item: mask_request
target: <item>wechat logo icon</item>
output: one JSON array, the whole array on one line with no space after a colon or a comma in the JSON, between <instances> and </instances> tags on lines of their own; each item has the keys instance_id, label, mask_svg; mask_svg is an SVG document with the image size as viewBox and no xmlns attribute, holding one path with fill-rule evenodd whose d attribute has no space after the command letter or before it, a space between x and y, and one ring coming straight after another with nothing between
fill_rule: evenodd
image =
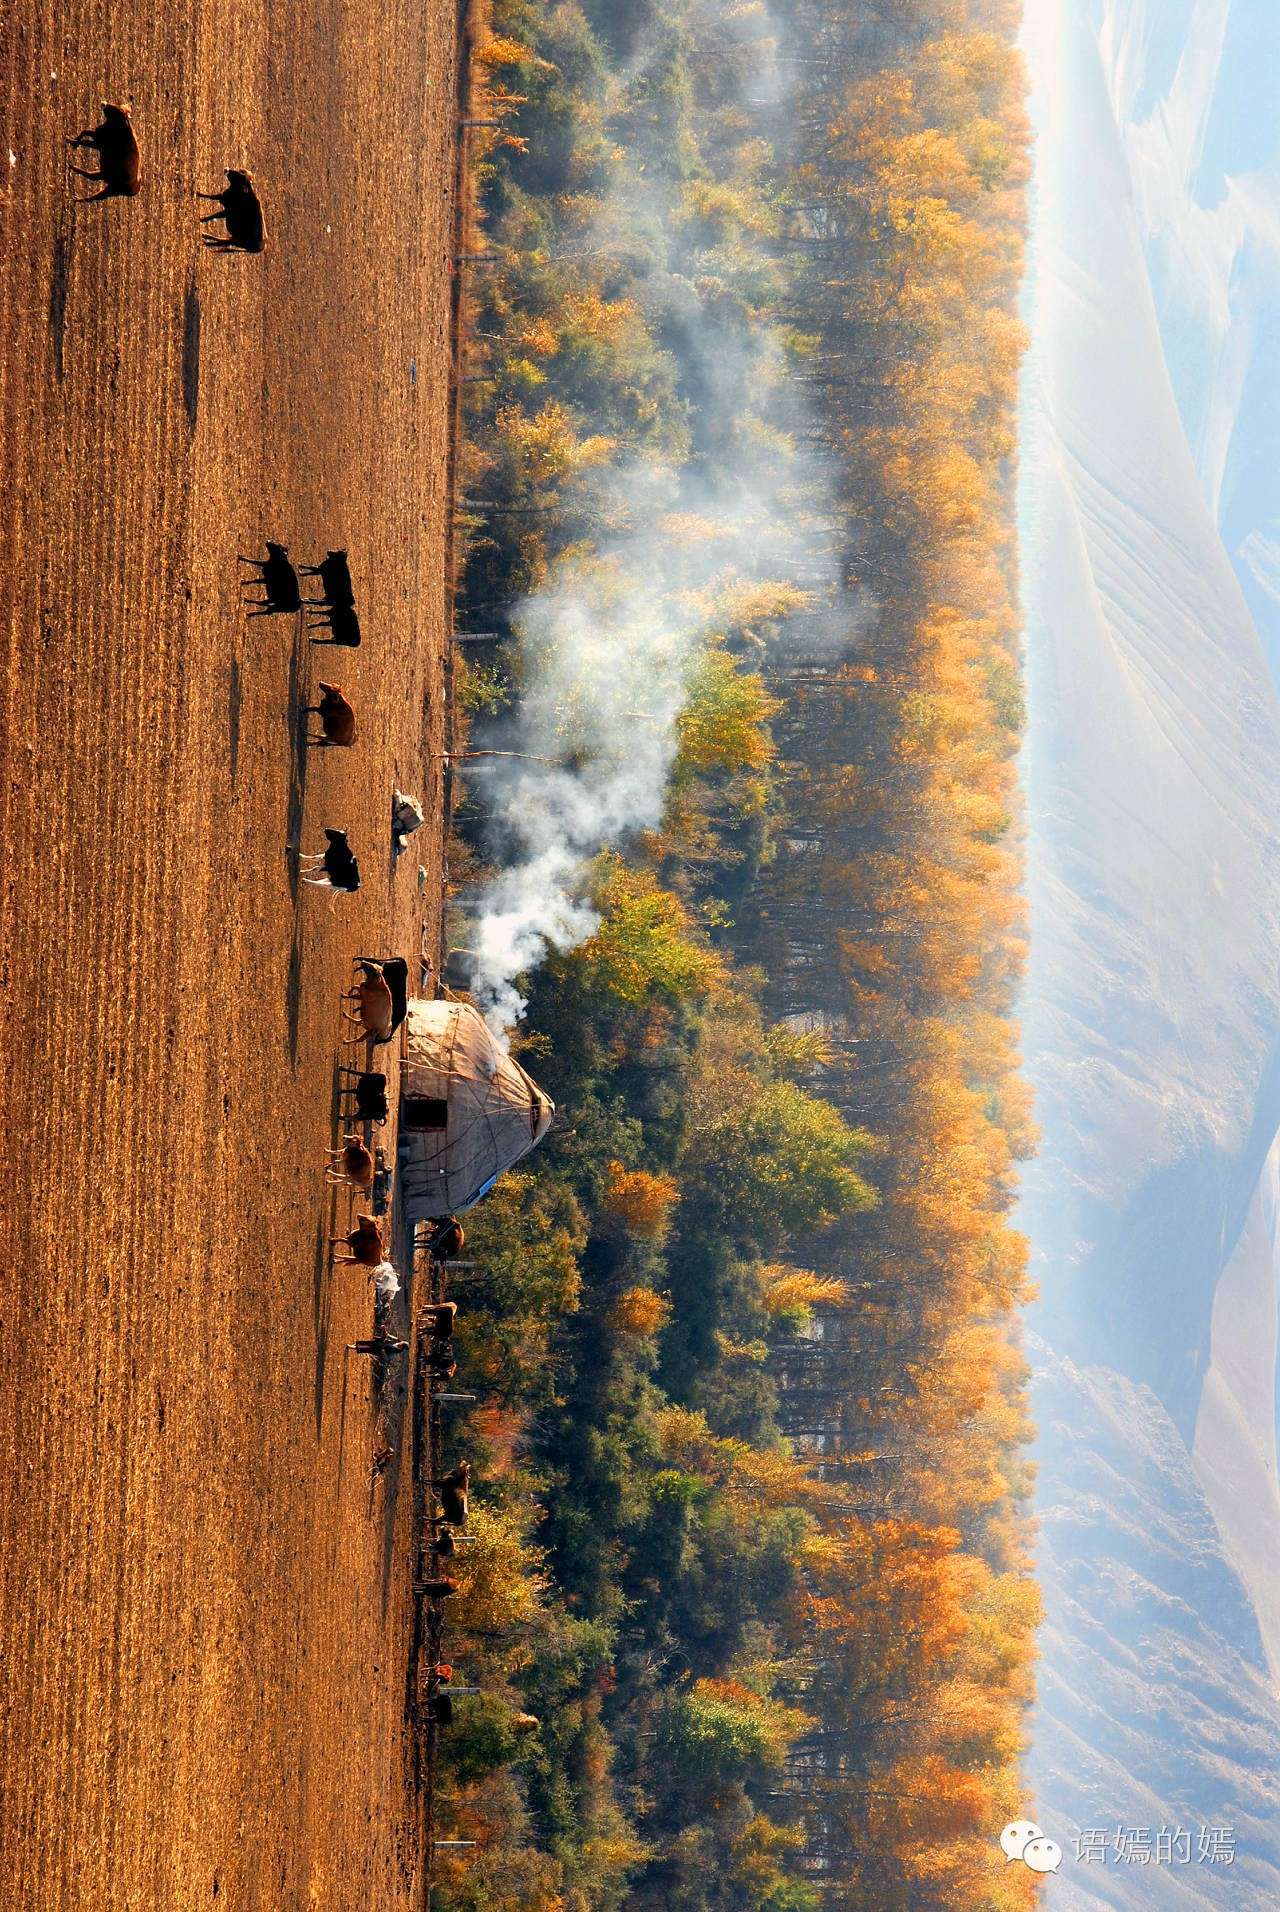
<instances>
[{"instance_id":1,"label":"wechat logo icon","mask_svg":"<svg viewBox=\"0 0 1280 1912\"><path fill-rule=\"evenodd\" d=\"M1021 1861L1034 1872L1044 1874L1056 1871L1062 1862L1062 1850L1054 1840L1046 1837L1039 1826L1029 1821L1015 1821L1007 1824L1000 1836L1000 1845L1006 1856L1006 1863Z\"/></svg>"}]
</instances>

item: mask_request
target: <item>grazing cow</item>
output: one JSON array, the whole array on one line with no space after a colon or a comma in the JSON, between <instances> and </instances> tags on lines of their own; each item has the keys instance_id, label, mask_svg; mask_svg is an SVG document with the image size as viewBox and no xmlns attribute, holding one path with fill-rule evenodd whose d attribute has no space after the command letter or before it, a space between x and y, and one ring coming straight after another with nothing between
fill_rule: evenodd
<instances>
[{"instance_id":1,"label":"grazing cow","mask_svg":"<svg viewBox=\"0 0 1280 1912\"><path fill-rule=\"evenodd\" d=\"M407 1013L408 962L398 956L383 960L365 957L355 959L361 963L376 963L390 992L392 1001L392 1017L389 1035L385 1038L379 1037L376 1041L386 1041L399 1029Z\"/></svg>"},{"instance_id":2,"label":"grazing cow","mask_svg":"<svg viewBox=\"0 0 1280 1912\"><path fill-rule=\"evenodd\" d=\"M447 1350L433 1342L428 1344L427 1365L430 1377L433 1382L442 1382L451 1381L457 1375L457 1361L449 1357Z\"/></svg>"},{"instance_id":3,"label":"grazing cow","mask_svg":"<svg viewBox=\"0 0 1280 1912\"><path fill-rule=\"evenodd\" d=\"M430 1721L439 1726L449 1726L453 1724L454 1715L452 1698L447 1692L436 1692L427 1699L427 1714Z\"/></svg>"},{"instance_id":4,"label":"grazing cow","mask_svg":"<svg viewBox=\"0 0 1280 1912\"><path fill-rule=\"evenodd\" d=\"M422 1595L433 1601L441 1601L455 1594L458 1590L459 1582L449 1577L444 1576L415 1583L413 1590L416 1594Z\"/></svg>"},{"instance_id":5,"label":"grazing cow","mask_svg":"<svg viewBox=\"0 0 1280 1912\"><path fill-rule=\"evenodd\" d=\"M421 1312L422 1326L430 1332L434 1342L441 1344L448 1343L452 1337L458 1311L458 1304L450 1301L424 1305Z\"/></svg>"},{"instance_id":6,"label":"grazing cow","mask_svg":"<svg viewBox=\"0 0 1280 1912\"><path fill-rule=\"evenodd\" d=\"M257 254L264 250L266 239L264 214L249 172L241 169L226 169L227 186L219 193L196 193L196 198L217 202L220 210L202 217L201 223L225 220L226 232L224 237L204 236L204 244L213 249Z\"/></svg>"},{"instance_id":7,"label":"grazing cow","mask_svg":"<svg viewBox=\"0 0 1280 1912\"><path fill-rule=\"evenodd\" d=\"M322 735L308 737L308 743L314 747L338 746L345 747L353 746L356 740L356 721L354 709L341 686L320 681L322 696L318 706L307 707L308 713L318 715L321 721Z\"/></svg>"},{"instance_id":8,"label":"grazing cow","mask_svg":"<svg viewBox=\"0 0 1280 1912\"><path fill-rule=\"evenodd\" d=\"M140 190L141 166L139 145L132 125L130 107L104 102L100 103L104 119L96 128L86 129L67 142L72 149L92 148L98 156L99 168L96 172L72 165L71 170L77 176L102 183L102 190L95 194L78 196L80 204L115 196L136 196Z\"/></svg>"},{"instance_id":9,"label":"grazing cow","mask_svg":"<svg viewBox=\"0 0 1280 1912\"><path fill-rule=\"evenodd\" d=\"M472 1541L474 1537L467 1534L455 1534L449 1524L437 1520L433 1529L432 1538L432 1545L435 1552L442 1557L452 1557L459 1547Z\"/></svg>"},{"instance_id":10,"label":"grazing cow","mask_svg":"<svg viewBox=\"0 0 1280 1912\"><path fill-rule=\"evenodd\" d=\"M353 894L360 889L360 878L357 858L350 848L345 831L325 827L328 848L323 852L300 854L300 862L312 865L318 863L322 865L321 871L312 870L304 875L304 882Z\"/></svg>"},{"instance_id":11,"label":"grazing cow","mask_svg":"<svg viewBox=\"0 0 1280 1912\"><path fill-rule=\"evenodd\" d=\"M440 1495L443 1520L455 1527L465 1526L468 1513L469 1481L469 1462L460 1463L446 1475L432 1481L432 1489Z\"/></svg>"},{"instance_id":12,"label":"grazing cow","mask_svg":"<svg viewBox=\"0 0 1280 1912\"><path fill-rule=\"evenodd\" d=\"M326 1181L348 1186L367 1192L373 1187L375 1175L375 1163L373 1154L358 1135L351 1133L345 1139L342 1148L326 1151L329 1161L326 1170ZM335 1162L341 1162L341 1171L335 1166Z\"/></svg>"},{"instance_id":13,"label":"grazing cow","mask_svg":"<svg viewBox=\"0 0 1280 1912\"><path fill-rule=\"evenodd\" d=\"M249 617L297 613L302 605L301 591L296 571L288 556L287 546L268 540L266 546L268 557L264 560L238 554L240 562L257 568L260 576L242 580L245 587L260 583L264 594L262 598L246 600L256 607L247 612Z\"/></svg>"},{"instance_id":14,"label":"grazing cow","mask_svg":"<svg viewBox=\"0 0 1280 1912\"><path fill-rule=\"evenodd\" d=\"M372 1215L362 1214L357 1217L356 1224L345 1236L330 1238L331 1250L345 1246L349 1253L341 1258L335 1254L332 1258L341 1265L359 1265L376 1269L385 1259L386 1247L380 1223Z\"/></svg>"},{"instance_id":15,"label":"grazing cow","mask_svg":"<svg viewBox=\"0 0 1280 1912\"><path fill-rule=\"evenodd\" d=\"M382 1126L389 1120L389 1108L386 1091L386 1076L383 1072L359 1071L339 1064L340 1074L355 1077L356 1081L340 1083L340 1094L344 1097L354 1096L356 1117Z\"/></svg>"},{"instance_id":16,"label":"grazing cow","mask_svg":"<svg viewBox=\"0 0 1280 1912\"><path fill-rule=\"evenodd\" d=\"M465 1244L465 1235L461 1224L453 1217L447 1217L436 1223L431 1234L420 1245L430 1257L442 1262L457 1259Z\"/></svg>"},{"instance_id":17,"label":"grazing cow","mask_svg":"<svg viewBox=\"0 0 1280 1912\"><path fill-rule=\"evenodd\" d=\"M368 1036L384 1042L390 1039L393 1008L391 993L377 964L358 957L354 965L362 970L362 979L356 986L344 993L343 1002L354 1001L359 1005L357 1014L353 1015L343 1010L344 1020L358 1024L360 1033L343 1039L348 1042L359 1041Z\"/></svg>"},{"instance_id":18,"label":"grazing cow","mask_svg":"<svg viewBox=\"0 0 1280 1912\"><path fill-rule=\"evenodd\" d=\"M345 1345L348 1350L376 1358L381 1358L408 1353L409 1341L393 1336L362 1339Z\"/></svg>"},{"instance_id":19,"label":"grazing cow","mask_svg":"<svg viewBox=\"0 0 1280 1912\"><path fill-rule=\"evenodd\" d=\"M322 599L307 602L331 608L344 607L353 609L355 603L353 587L346 550L329 551L320 565L303 567L303 576L319 576L322 581Z\"/></svg>"},{"instance_id":20,"label":"grazing cow","mask_svg":"<svg viewBox=\"0 0 1280 1912\"><path fill-rule=\"evenodd\" d=\"M310 641L315 644L330 644L350 648L358 648L361 642L359 619L353 606L345 605L318 607L318 615L311 620L313 628L327 628L331 634L328 638L312 636Z\"/></svg>"}]
</instances>

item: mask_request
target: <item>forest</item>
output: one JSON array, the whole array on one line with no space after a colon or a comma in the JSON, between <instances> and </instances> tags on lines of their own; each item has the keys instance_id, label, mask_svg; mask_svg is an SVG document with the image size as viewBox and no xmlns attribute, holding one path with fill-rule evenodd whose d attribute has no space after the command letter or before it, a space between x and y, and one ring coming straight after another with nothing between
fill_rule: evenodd
<instances>
[{"instance_id":1,"label":"forest","mask_svg":"<svg viewBox=\"0 0 1280 1912\"><path fill-rule=\"evenodd\" d=\"M454 1620L471 1697L442 1741L440 1815L471 1846L443 1859L434 1901L452 1912L747 1912L1024 1907L1038 1882L999 1852L998 1831L1026 1805L1019 1778L1040 1608L1030 1558L1025 1370L1018 1343L1027 1249L1011 1220L1018 1166L1036 1143L1013 1019L1023 951L1017 759L1023 711L1013 502L1028 133L1010 0L740 0L495 0L473 18L484 93L474 148L457 626L455 697L467 734L456 754L453 932L464 944L511 842L489 771L538 693L538 603L572 585L688 628L660 807L600 849L577 878L589 934L563 939L516 979L526 1008L510 1039L560 1110L543 1148L468 1217L458 1359L478 1397L458 1431L480 1483ZM552 726L557 765L571 774L583 753L571 696ZM629 533L649 473L660 501L642 539Z\"/></svg>"}]
</instances>

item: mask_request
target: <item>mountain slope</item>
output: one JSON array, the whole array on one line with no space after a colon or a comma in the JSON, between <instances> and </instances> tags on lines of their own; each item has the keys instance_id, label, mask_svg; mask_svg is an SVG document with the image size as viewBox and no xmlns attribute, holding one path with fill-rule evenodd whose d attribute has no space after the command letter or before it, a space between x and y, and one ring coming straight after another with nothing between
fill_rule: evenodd
<instances>
[{"instance_id":1,"label":"mountain slope","mask_svg":"<svg viewBox=\"0 0 1280 1912\"><path fill-rule=\"evenodd\" d=\"M1271 1904L1280 1896L1267 1854L1280 1851L1280 1796L1273 1778L1280 1723L1267 1666L1280 1650L1269 1577L1280 1554L1280 1513L1274 1489L1275 1262L1270 1252L1269 1157L1280 1121L1279 879L1274 820L1280 812L1280 714L1247 591L1222 541L1208 469L1225 402L1213 382L1199 430L1178 397L1195 387L1194 356L1162 302L1137 167L1116 100L1151 114L1183 69L1170 35L1202 31L1201 9L1088 17L1064 4L1033 7L1028 36L1041 122L1034 365L1028 393L1025 504L1031 727L1027 758L1033 953L1023 1019L1046 1145L1026 1184L1025 1215L1040 1262L1038 1389L1044 1570L1050 1615L1033 1768L1045 1819L1068 1853L1056 1891L1065 1905ZM1071 1832L1083 1824L1171 1825L1232 1824L1241 1846L1234 1869L1073 1866ZM1270 1459L1272 1488L1248 1518Z\"/></svg>"}]
</instances>

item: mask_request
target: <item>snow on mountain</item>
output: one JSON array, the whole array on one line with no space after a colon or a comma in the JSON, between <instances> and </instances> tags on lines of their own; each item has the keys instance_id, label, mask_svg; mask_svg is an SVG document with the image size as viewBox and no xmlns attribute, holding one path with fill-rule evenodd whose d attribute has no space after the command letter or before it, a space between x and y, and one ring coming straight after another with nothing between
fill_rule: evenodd
<instances>
[{"instance_id":1,"label":"snow on mountain","mask_svg":"<svg viewBox=\"0 0 1280 1912\"><path fill-rule=\"evenodd\" d=\"M1258 64L1280 22L1248 0L1029 0L1026 38L1039 134L1032 356L1025 412L1024 548L1031 722L1026 757L1033 950L1022 1020L1045 1143L1024 1195L1043 1296L1033 1315L1044 1579L1050 1612L1031 1766L1043 1821L1067 1853L1053 1896L1063 1906L1280 1905L1280 1495L1276 1485L1277 1137L1280 1125L1280 717L1271 664L1280 661L1280 520L1277 516L1280 273L1275 124L1258 110ZM1240 1846L1234 1867L1073 1863L1073 1837L1086 1826L1233 1826Z\"/></svg>"}]
</instances>

